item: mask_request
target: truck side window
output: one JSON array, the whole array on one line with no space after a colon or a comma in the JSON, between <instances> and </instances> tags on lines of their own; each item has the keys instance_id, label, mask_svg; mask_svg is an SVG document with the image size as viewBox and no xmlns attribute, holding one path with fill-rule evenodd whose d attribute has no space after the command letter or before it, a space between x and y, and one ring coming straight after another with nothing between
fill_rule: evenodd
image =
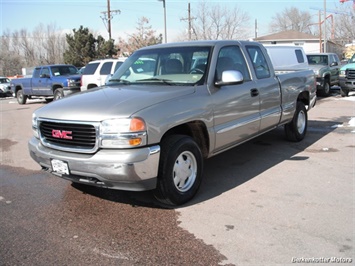
<instances>
[{"instance_id":1,"label":"truck side window","mask_svg":"<svg viewBox=\"0 0 355 266\"><path fill-rule=\"evenodd\" d=\"M270 70L266 60L263 53L260 48L261 47L255 46L247 46L247 50L250 58L253 64L254 70L255 70L256 76L258 79L269 78L270 76Z\"/></svg>"},{"instance_id":2,"label":"truck side window","mask_svg":"<svg viewBox=\"0 0 355 266\"><path fill-rule=\"evenodd\" d=\"M228 70L237 70L241 72L245 81L246 81L250 80L250 76L245 59L240 49L240 47L236 46L226 46L221 49L219 53L217 62L216 71L216 78L217 80L221 80L222 74L223 71Z\"/></svg>"},{"instance_id":3,"label":"truck side window","mask_svg":"<svg viewBox=\"0 0 355 266\"><path fill-rule=\"evenodd\" d=\"M42 67L41 76L41 77L45 77L43 76L49 77L50 75L50 73L49 68L45 67L43 69Z\"/></svg>"}]
</instances>

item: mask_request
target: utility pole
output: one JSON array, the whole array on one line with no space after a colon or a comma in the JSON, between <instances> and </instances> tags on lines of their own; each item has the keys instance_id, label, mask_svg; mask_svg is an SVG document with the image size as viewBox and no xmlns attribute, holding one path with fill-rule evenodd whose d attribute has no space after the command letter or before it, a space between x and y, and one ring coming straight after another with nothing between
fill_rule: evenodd
<instances>
[{"instance_id":1,"label":"utility pole","mask_svg":"<svg viewBox=\"0 0 355 266\"><path fill-rule=\"evenodd\" d=\"M326 2L326 0L324 0L324 47L323 52L326 53L327 51L327 28L326 24L327 20L326 22L327 17Z\"/></svg>"},{"instance_id":2,"label":"utility pole","mask_svg":"<svg viewBox=\"0 0 355 266\"><path fill-rule=\"evenodd\" d=\"M197 18L193 17L191 17L191 12L190 3L188 3L188 18L183 18L179 20L189 21L188 22L188 37L190 41L192 37L191 38L192 29L193 31L192 24L192 20Z\"/></svg>"},{"instance_id":3,"label":"utility pole","mask_svg":"<svg viewBox=\"0 0 355 266\"><path fill-rule=\"evenodd\" d=\"M111 10L110 7L110 0L107 0L107 11L101 12L103 15L102 20L103 20L107 30L108 30L109 36L109 40L111 40L111 23L112 17L113 19L112 13L115 14L119 14L122 12L119 10ZM107 22L107 26L106 27L105 21Z\"/></svg>"}]
</instances>

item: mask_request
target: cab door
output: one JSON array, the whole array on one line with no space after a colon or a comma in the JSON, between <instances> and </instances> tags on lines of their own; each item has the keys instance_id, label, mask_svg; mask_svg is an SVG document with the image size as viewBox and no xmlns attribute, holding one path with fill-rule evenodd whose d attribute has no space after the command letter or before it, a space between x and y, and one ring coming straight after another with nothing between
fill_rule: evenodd
<instances>
[{"instance_id":1,"label":"cab door","mask_svg":"<svg viewBox=\"0 0 355 266\"><path fill-rule=\"evenodd\" d=\"M219 87L215 86L212 95L214 119L215 141L215 152L247 139L254 135L258 134L260 126L260 98L256 82L252 80L245 58L239 46L234 45L221 48L218 56L215 77L215 81L220 80L223 72L229 70L237 70L242 73L244 80L242 83L234 85L224 85Z\"/></svg>"},{"instance_id":2,"label":"cab door","mask_svg":"<svg viewBox=\"0 0 355 266\"><path fill-rule=\"evenodd\" d=\"M248 55L252 65L255 77L255 85L258 90L259 94L260 104L260 132L268 130L275 127L279 123L281 116L281 91L279 82L275 75L275 74L269 66L271 66L271 62L268 57L265 56L266 52L261 49L259 45L247 45L246 48Z\"/></svg>"}]
</instances>

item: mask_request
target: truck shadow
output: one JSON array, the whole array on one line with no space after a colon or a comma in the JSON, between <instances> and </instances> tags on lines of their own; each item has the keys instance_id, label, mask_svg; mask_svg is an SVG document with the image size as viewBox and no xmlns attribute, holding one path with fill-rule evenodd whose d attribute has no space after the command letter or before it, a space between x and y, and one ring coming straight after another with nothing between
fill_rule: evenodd
<instances>
[{"instance_id":1,"label":"truck shadow","mask_svg":"<svg viewBox=\"0 0 355 266\"><path fill-rule=\"evenodd\" d=\"M298 154L303 151L334 130L344 122L339 121L314 121L310 120L308 124L308 131L305 139L300 142L289 142L284 139L283 127L278 128L230 150L209 159L205 162L204 173L204 178L198 194L188 203L185 206L197 204L209 200L237 187L250 180L256 178L269 169L285 161L289 160L296 161L300 164L299 169L307 169L301 165L305 161L310 159L310 157ZM319 152L324 152L324 150L314 151L312 149L312 154Z\"/></svg>"},{"instance_id":2,"label":"truck shadow","mask_svg":"<svg viewBox=\"0 0 355 266\"><path fill-rule=\"evenodd\" d=\"M339 121L320 121L310 120L308 124L308 131L306 137L303 141L295 143L285 140L283 127L278 128L221 154L215 156L205 161L203 181L197 194L191 201L180 207L184 207L197 204L214 198L245 183L278 164L288 160L298 161L302 170L302 162L308 160L310 157L297 155L334 130L346 120L346 118L339 118ZM111 201L127 204L134 206L157 208L169 208L156 201L150 191L142 192L132 192L104 189L72 183L73 187L85 193Z\"/></svg>"}]
</instances>

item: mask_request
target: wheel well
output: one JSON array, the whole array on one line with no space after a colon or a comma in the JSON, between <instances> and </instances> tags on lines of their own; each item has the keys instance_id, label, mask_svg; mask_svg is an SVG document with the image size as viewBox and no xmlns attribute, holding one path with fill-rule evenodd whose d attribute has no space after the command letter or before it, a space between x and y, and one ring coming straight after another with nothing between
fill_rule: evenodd
<instances>
[{"instance_id":1,"label":"wheel well","mask_svg":"<svg viewBox=\"0 0 355 266\"><path fill-rule=\"evenodd\" d=\"M192 121L185 124L180 125L173 128L166 132L162 138L162 140L167 137L173 135L177 134L190 136L190 137L194 139L194 140L200 148L202 153L203 158L207 158L209 150L209 145L210 145L206 126L203 122L199 121Z\"/></svg>"},{"instance_id":2,"label":"wheel well","mask_svg":"<svg viewBox=\"0 0 355 266\"><path fill-rule=\"evenodd\" d=\"M301 102L306 106L308 107L310 103L310 100L309 93L305 91L304 91L300 94L299 95L297 99L297 102Z\"/></svg>"},{"instance_id":3,"label":"wheel well","mask_svg":"<svg viewBox=\"0 0 355 266\"><path fill-rule=\"evenodd\" d=\"M87 87L87 89L91 89L97 87L99 87L95 84L89 84Z\"/></svg>"},{"instance_id":4,"label":"wheel well","mask_svg":"<svg viewBox=\"0 0 355 266\"><path fill-rule=\"evenodd\" d=\"M62 86L58 85L54 85L52 89L53 91L53 95L55 91L55 90L59 88L62 88Z\"/></svg>"},{"instance_id":5,"label":"wheel well","mask_svg":"<svg viewBox=\"0 0 355 266\"><path fill-rule=\"evenodd\" d=\"M15 93L16 95L18 91L23 89L22 88L20 85L17 85L15 88Z\"/></svg>"}]
</instances>

